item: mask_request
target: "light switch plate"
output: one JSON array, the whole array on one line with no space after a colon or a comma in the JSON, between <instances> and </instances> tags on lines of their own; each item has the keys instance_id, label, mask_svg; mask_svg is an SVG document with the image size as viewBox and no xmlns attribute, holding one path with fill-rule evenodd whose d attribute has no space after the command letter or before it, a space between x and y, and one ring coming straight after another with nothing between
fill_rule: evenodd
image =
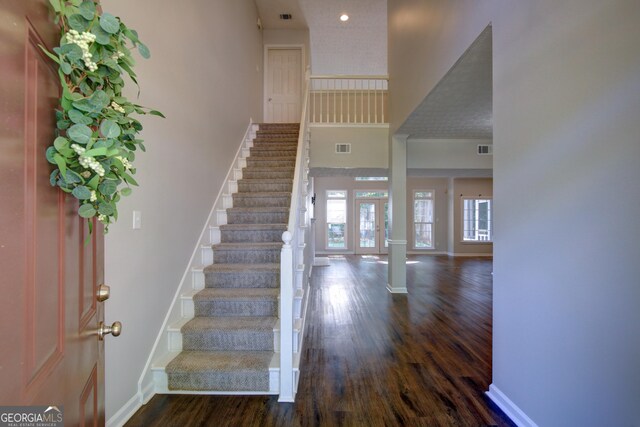
<instances>
[{"instance_id":1,"label":"light switch plate","mask_svg":"<svg viewBox=\"0 0 640 427\"><path fill-rule=\"evenodd\" d=\"M133 213L133 229L141 229L142 225L142 220L141 211L138 211L134 210Z\"/></svg>"}]
</instances>

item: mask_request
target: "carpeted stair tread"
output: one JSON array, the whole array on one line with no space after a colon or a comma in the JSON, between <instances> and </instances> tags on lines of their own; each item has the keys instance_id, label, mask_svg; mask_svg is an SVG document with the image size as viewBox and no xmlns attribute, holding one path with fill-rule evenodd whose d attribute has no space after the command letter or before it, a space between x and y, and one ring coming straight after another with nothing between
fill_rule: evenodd
<instances>
[{"instance_id":1,"label":"carpeted stair tread","mask_svg":"<svg viewBox=\"0 0 640 427\"><path fill-rule=\"evenodd\" d=\"M281 249L283 242L265 242L245 243L239 242L241 243L220 243L212 245L213 250L225 250L229 251L234 250L240 251L253 250L268 250Z\"/></svg>"},{"instance_id":2,"label":"carpeted stair tread","mask_svg":"<svg viewBox=\"0 0 640 427\"><path fill-rule=\"evenodd\" d=\"M252 212L260 213L283 212L289 212L289 207L234 207L232 208L228 208L227 211L234 212Z\"/></svg>"},{"instance_id":3,"label":"carpeted stair tread","mask_svg":"<svg viewBox=\"0 0 640 427\"><path fill-rule=\"evenodd\" d=\"M269 391L269 366L274 352L265 351L183 351L168 364L165 370L169 380L169 390L191 390L202 391L211 390L237 392L256 391Z\"/></svg>"},{"instance_id":4,"label":"carpeted stair tread","mask_svg":"<svg viewBox=\"0 0 640 427\"><path fill-rule=\"evenodd\" d=\"M268 316L248 316L244 317L195 317L183 325L181 329L183 334L203 332L242 332L246 331L255 332L265 331L272 332L278 320L276 317Z\"/></svg>"},{"instance_id":5,"label":"carpeted stair tread","mask_svg":"<svg viewBox=\"0 0 640 427\"><path fill-rule=\"evenodd\" d=\"M287 224L226 224L219 227L222 230L246 230L250 231L267 230L279 230L286 231Z\"/></svg>"},{"instance_id":6,"label":"carpeted stair tread","mask_svg":"<svg viewBox=\"0 0 640 427\"><path fill-rule=\"evenodd\" d=\"M261 264L213 264L209 265L204 268L204 273L223 272L255 272L259 273L263 272L270 273L275 272L279 272L280 268L280 263L263 263Z\"/></svg>"},{"instance_id":7,"label":"carpeted stair tread","mask_svg":"<svg viewBox=\"0 0 640 427\"><path fill-rule=\"evenodd\" d=\"M205 288L194 295L194 301L209 301L218 300L223 301L244 300L265 301L277 299L280 292L278 288Z\"/></svg>"}]
</instances>

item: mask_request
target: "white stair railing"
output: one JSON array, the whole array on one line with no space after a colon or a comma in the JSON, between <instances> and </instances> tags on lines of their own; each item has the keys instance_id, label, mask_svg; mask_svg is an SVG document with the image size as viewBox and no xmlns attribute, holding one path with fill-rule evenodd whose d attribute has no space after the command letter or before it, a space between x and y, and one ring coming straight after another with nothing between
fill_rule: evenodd
<instances>
[{"instance_id":1,"label":"white stair railing","mask_svg":"<svg viewBox=\"0 0 640 427\"><path fill-rule=\"evenodd\" d=\"M388 96L388 76L346 75L316 75L310 77L310 91L308 116L310 123L315 124L339 125L384 124L388 122L387 106Z\"/></svg>"},{"instance_id":2,"label":"white stair railing","mask_svg":"<svg viewBox=\"0 0 640 427\"><path fill-rule=\"evenodd\" d=\"M309 121L308 113L309 101L309 72L307 71L299 135L288 226L282 237L284 243L281 251L280 292L280 387L279 402L294 402L297 386L296 365L300 358L295 355L301 350L303 330L296 331L299 335L294 338L294 322L298 316L303 318L305 314L305 304L300 304L299 313L294 313L294 294L302 294L306 298L308 283L308 277L311 266L311 247L305 244L309 239L310 228L308 210L310 202L308 191L309 139L308 127ZM305 322L301 321L297 323L301 330Z\"/></svg>"}]
</instances>

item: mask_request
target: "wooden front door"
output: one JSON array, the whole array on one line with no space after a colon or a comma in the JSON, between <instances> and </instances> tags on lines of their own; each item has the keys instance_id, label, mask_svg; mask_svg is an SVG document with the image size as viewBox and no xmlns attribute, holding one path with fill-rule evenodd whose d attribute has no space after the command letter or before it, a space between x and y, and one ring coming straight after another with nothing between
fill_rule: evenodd
<instances>
[{"instance_id":1,"label":"wooden front door","mask_svg":"<svg viewBox=\"0 0 640 427\"><path fill-rule=\"evenodd\" d=\"M302 89L302 50L297 48L288 49L278 48L267 48L267 59L265 93L265 121L271 123L295 123L300 122Z\"/></svg>"},{"instance_id":2,"label":"wooden front door","mask_svg":"<svg viewBox=\"0 0 640 427\"><path fill-rule=\"evenodd\" d=\"M30 405L63 407L65 425L104 425L104 347L97 335L98 325L103 319L103 303L97 302L96 293L103 279L103 248L102 227L95 228L92 238L85 244L88 233L86 222L77 216L78 202L49 185L49 175L52 169L45 159L45 151L54 139L55 119L54 111L60 91L58 76L49 59L43 54L37 45L56 46L60 31L54 26L47 0L3 1L0 5L0 26L2 33L0 44L0 207L0 367L0 405Z\"/></svg>"}]
</instances>

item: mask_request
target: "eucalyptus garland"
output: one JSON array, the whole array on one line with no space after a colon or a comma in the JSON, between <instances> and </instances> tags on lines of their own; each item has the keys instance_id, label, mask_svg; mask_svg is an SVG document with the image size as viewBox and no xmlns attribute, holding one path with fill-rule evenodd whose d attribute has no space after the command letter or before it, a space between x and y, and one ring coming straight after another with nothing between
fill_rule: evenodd
<instances>
[{"instance_id":1,"label":"eucalyptus garland","mask_svg":"<svg viewBox=\"0 0 640 427\"><path fill-rule=\"evenodd\" d=\"M47 161L57 166L50 175L50 184L79 199L78 215L89 220L90 229L94 217L107 227L118 218L117 204L122 197L131 194L131 186L138 186L133 176L136 172L134 165L135 153L138 149L145 151L144 142L136 137L143 127L131 114L150 114L164 117L160 112L146 108L131 102L122 95L125 72L137 86L132 50L136 49L143 58L150 58L150 51L140 40L136 31L128 28L120 19L108 13L102 13L95 0L49 0L61 29L60 45L51 52L41 46L42 50L57 64L62 90L59 109L56 110L57 136L46 152Z\"/></svg>"}]
</instances>

